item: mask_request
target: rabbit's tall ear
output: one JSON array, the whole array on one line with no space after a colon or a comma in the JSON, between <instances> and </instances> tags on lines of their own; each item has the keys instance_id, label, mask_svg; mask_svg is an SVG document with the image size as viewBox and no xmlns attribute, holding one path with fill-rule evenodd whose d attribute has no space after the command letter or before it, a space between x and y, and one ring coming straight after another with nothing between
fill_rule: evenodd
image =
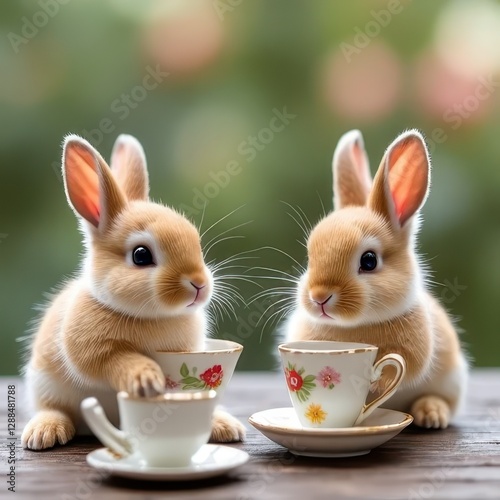
<instances>
[{"instance_id":1,"label":"rabbit's tall ear","mask_svg":"<svg viewBox=\"0 0 500 500\"><path fill-rule=\"evenodd\" d=\"M333 171L334 209L337 210L349 205L360 206L365 205L372 183L368 158L364 146L363 136L359 130L351 130L341 137L335 150L332 163Z\"/></svg>"},{"instance_id":2,"label":"rabbit's tall ear","mask_svg":"<svg viewBox=\"0 0 500 500\"><path fill-rule=\"evenodd\" d=\"M145 155L142 146L136 138L130 135L122 134L117 139L114 145L111 160L111 168L114 176L129 200L147 200L149 193L149 182Z\"/></svg>"},{"instance_id":3,"label":"rabbit's tall ear","mask_svg":"<svg viewBox=\"0 0 500 500\"><path fill-rule=\"evenodd\" d=\"M126 200L119 186L113 177L110 169L101 156L87 141L77 135L70 135L65 138L63 149L63 176L67 198L70 205L76 213L101 232L107 229L109 225L124 208Z\"/></svg>"},{"instance_id":4,"label":"rabbit's tall ear","mask_svg":"<svg viewBox=\"0 0 500 500\"><path fill-rule=\"evenodd\" d=\"M411 130L401 134L388 148L377 171L368 204L372 209L386 217L397 227L401 228L405 226L423 205L427 197L430 183L430 162L425 142L421 134L416 130Z\"/></svg>"}]
</instances>

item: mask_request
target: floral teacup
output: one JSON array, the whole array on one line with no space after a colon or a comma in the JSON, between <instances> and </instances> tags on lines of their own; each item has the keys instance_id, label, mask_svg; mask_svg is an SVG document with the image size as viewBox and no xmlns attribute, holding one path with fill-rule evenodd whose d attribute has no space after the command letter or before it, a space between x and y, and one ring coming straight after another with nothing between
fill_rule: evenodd
<instances>
[{"instance_id":1,"label":"floral teacup","mask_svg":"<svg viewBox=\"0 0 500 500\"><path fill-rule=\"evenodd\" d=\"M220 398L233 374L235 367L243 349L242 345L232 341L215 339L206 339L204 349L200 351L184 352L176 352L158 351L150 355L159 365L165 376L166 391L188 391L215 390Z\"/></svg>"},{"instance_id":2,"label":"floral teacup","mask_svg":"<svg viewBox=\"0 0 500 500\"><path fill-rule=\"evenodd\" d=\"M349 427L359 424L379 406L393 395L403 379L406 369L404 360L399 354L388 354L374 364L379 349L375 346L366 344L329 341L298 341L279 345L279 349L290 397L298 419L304 427L327 428ZM371 385L379 380L384 367L390 365L396 368L396 374L382 393L372 402L365 404Z\"/></svg>"}]
</instances>

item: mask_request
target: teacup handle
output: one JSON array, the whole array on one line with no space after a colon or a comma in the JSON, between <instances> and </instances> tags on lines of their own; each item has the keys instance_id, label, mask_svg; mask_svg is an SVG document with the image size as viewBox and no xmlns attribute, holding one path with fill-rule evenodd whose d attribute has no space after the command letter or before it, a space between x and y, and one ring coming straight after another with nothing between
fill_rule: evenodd
<instances>
[{"instance_id":1,"label":"teacup handle","mask_svg":"<svg viewBox=\"0 0 500 500\"><path fill-rule=\"evenodd\" d=\"M118 429L111 424L106 416L104 411L97 399L93 397L85 398L81 403L81 409L85 420L91 430L102 443L116 453L126 456L132 453L132 447L130 443L127 439L124 432Z\"/></svg>"},{"instance_id":2,"label":"teacup handle","mask_svg":"<svg viewBox=\"0 0 500 500\"><path fill-rule=\"evenodd\" d=\"M365 404L360 414L353 425L355 426L359 424L373 412L378 407L393 395L401 383L406 371L406 365L404 359L398 354L394 353L390 353L381 358L374 366L374 379L370 382L374 382L379 379L385 366L389 365L396 368L396 374L389 385L383 393L369 404Z\"/></svg>"}]
</instances>

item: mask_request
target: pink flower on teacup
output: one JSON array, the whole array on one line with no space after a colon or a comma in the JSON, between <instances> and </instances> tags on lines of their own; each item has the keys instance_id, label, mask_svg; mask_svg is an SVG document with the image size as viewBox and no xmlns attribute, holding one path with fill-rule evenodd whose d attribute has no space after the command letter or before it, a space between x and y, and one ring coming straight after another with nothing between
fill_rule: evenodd
<instances>
[{"instance_id":1,"label":"pink flower on teacup","mask_svg":"<svg viewBox=\"0 0 500 500\"><path fill-rule=\"evenodd\" d=\"M179 387L179 383L174 380L167 375L165 378L165 387L170 390L175 389Z\"/></svg>"},{"instance_id":2,"label":"pink flower on teacup","mask_svg":"<svg viewBox=\"0 0 500 500\"><path fill-rule=\"evenodd\" d=\"M204 381L206 385L212 388L216 388L221 384L223 376L223 370L221 365L214 365L213 367L208 369L200 375L200 379Z\"/></svg>"},{"instance_id":3,"label":"pink flower on teacup","mask_svg":"<svg viewBox=\"0 0 500 500\"><path fill-rule=\"evenodd\" d=\"M331 367L326 366L318 373L317 378L323 387L326 388L333 389L333 387L341 382L341 374Z\"/></svg>"}]
</instances>

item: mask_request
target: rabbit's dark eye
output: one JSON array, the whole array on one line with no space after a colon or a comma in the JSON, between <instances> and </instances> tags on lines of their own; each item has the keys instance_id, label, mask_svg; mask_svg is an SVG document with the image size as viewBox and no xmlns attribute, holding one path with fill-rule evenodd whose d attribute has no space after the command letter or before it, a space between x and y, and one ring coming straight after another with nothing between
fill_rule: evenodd
<instances>
[{"instance_id":1,"label":"rabbit's dark eye","mask_svg":"<svg viewBox=\"0 0 500 500\"><path fill-rule=\"evenodd\" d=\"M377 266L377 257L374 251L368 251L362 254L360 261L360 271L367 272L373 271Z\"/></svg>"},{"instance_id":2,"label":"rabbit's dark eye","mask_svg":"<svg viewBox=\"0 0 500 500\"><path fill-rule=\"evenodd\" d=\"M146 266L154 264L152 253L147 247L143 246L137 246L133 251L132 255L134 264L138 266Z\"/></svg>"}]
</instances>

